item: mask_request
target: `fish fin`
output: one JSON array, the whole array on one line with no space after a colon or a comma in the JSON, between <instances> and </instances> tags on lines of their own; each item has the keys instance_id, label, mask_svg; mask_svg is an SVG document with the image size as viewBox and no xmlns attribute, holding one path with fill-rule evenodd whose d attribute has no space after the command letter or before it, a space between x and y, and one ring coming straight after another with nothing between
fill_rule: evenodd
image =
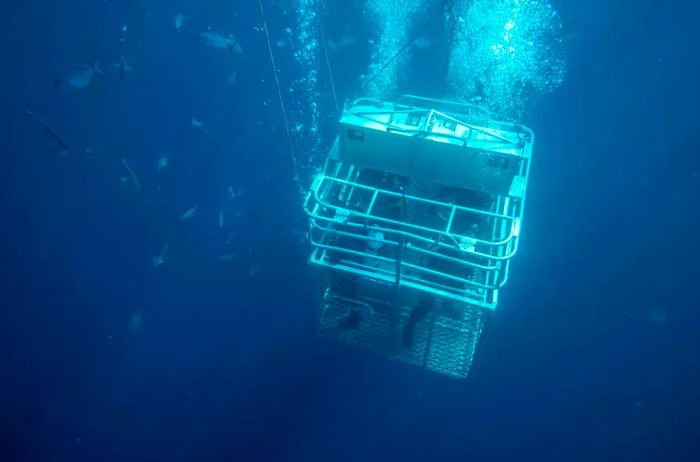
<instances>
[{"instance_id":1,"label":"fish fin","mask_svg":"<svg viewBox=\"0 0 700 462\"><path fill-rule=\"evenodd\" d=\"M106 75L104 71L99 68L99 64L97 55L95 55L94 54L91 68L95 73L99 75L104 76Z\"/></svg>"},{"instance_id":2,"label":"fish fin","mask_svg":"<svg viewBox=\"0 0 700 462\"><path fill-rule=\"evenodd\" d=\"M120 57L123 68L125 72L131 71L132 69L128 64L124 56L122 56Z\"/></svg>"},{"instance_id":3,"label":"fish fin","mask_svg":"<svg viewBox=\"0 0 700 462\"><path fill-rule=\"evenodd\" d=\"M229 52L233 55L237 55L242 54L242 49L240 45L236 40L235 42L228 47Z\"/></svg>"}]
</instances>

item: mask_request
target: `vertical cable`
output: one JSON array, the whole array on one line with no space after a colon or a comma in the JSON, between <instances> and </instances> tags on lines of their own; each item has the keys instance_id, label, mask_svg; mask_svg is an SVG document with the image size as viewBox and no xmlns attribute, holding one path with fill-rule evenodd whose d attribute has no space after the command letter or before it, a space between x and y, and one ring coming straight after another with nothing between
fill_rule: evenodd
<instances>
[{"instance_id":1,"label":"vertical cable","mask_svg":"<svg viewBox=\"0 0 700 462\"><path fill-rule=\"evenodd\" d=\"M330 81L333 97L334 103L336 110L337 117L340 117L340 113L336 91L334 83L334 79L332 70L330 64L326 43L325 35L321 19L319 14L317 17L319 28L321 35L322 43Z\"/></svg>"},{"instance_id":2,"label":"vertical cable","mask_svg":"<svg viewBox=\"0 0 700 462\"><path fill-rule=\"evenodd\" d=\"M300 183L299 172L294 152L291 134L285 107L283 100L281 88L278 76L278 72L274 58L271 45L268 29L261 0L257 1L266 41L274 76L277 91L284 123L290 153L292 160L295 176L295 182L296 182L302 204L304 200L304 194Z\"/></svg>"}]
</instances>

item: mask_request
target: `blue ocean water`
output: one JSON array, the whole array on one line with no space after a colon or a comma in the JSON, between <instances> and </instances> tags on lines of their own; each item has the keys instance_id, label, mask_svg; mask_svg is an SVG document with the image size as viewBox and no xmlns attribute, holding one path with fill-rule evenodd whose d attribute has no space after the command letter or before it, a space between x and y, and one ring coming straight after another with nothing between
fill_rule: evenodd
<instances>
[{"instance_id":1,"label":"blue ocean water","mask_svg":"<svg viewBox=\"0 0 700 462\"><path fill-rule=\"evenodd\" d=\"M257 1L28 0L7 2L0 24L3 62L0 137L0 460L277 461L298 460L681 461L697 459L700 401L700 317L697 306L700 169L696 26L700 8L695 1L554 1L563 23L567 72L563 84L532 107L524 121L537 135L521 246L495 316L486 325L469 378L459 381L316 338L314 325L319 296L319 276L307 263L309 249L302 238L305 227ZM262 0L284 91L295 78L294 44L284 29L296 27L295 1ZM365 20L361 2L327 1L321 16L329 39L339 43L345 35L364 45L377 25ZM330 53L339 99L360 96L359 75L367 71L368 48L350 44L343 57ZM225 35L233 33L243 53L207 46L199 35L210 28ZM413 91L441 93L433 67L416 66ZM303 96L282 92L293 121L308 115ZM70 88L71 76L90 70L95 55L99 65L83 88ZM338 118L331 104L321 107L323 122ZM332 139L332 123L326 123L319 139ZM329 87L321 84L327 104Z\"/></svg>"}]
</instances>

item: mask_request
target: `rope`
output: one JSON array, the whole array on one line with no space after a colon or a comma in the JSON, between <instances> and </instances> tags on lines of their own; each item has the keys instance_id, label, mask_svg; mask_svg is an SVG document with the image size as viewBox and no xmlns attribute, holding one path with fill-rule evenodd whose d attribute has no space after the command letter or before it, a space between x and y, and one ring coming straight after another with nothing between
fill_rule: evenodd
<instances>
[{"instance_id":1,"label":"rope","mask_svg":"<svg viewBox=\"0 0 700 462\"><path fill-rule=\"evenodd\" d=\"M399 233L398 245L396 251L396 271L395 276L394 305L395 309L398 309L400 305L400 301L399 297L400 293L401 274L403 257L406 247L406 240L403 233ZM413 171L415 147L415 138L411 136L411 142L409 152L410 156L408 177L408 182L405 186L401 187L401 222L406 223L408 218L406 197L407 189L412 187L414 181L413 178Z\"/></svg>"},{"instance_id":2,"label":"rope","mask_svg":"<svg viewBox=\"0 0 700 462\"><path fill-rule=\"evenodd\" d=\"M410 40L398 51L377 71L362 83L362 90L366 90L369 84L380 75L402 54L403 54L418 36L426 27L422 28L422 29L412 36Z\"/></svg>"},{"instance_id":3,"label":"rope","mask_svg":"<svg viewBox=\"0 0 700 462\"><path fill-rule=\"evenodd\" d=\"M324 30L321 19L319 14L318 19L319 30L320 30L324 53L330 81L333 97L334 104L336 109L337 116L340 116L340 110L338 104L338 100L334 83L333 73L331 67L328 54Z\"/></svg>"},{"instance_id":4,"label":"rope","mask_svg":"<svg viewBox=\"0 0 700 462\"><path fill-rule=\"evenodd\" d=\"M284 123L289 150L291 156L295 177L295 182L303 205L304 195L303 190L299 181L299 172L295 156L289 124L283 99L281 87L278 76L278 70L275 62L270 39L267 25L261 0L257 0L261 19L265 36L271 64L273 69L274 78L279 100Z\"/></svg>"},{"instance_id":5,"label":"rope","mask_svg":"<svg viewBox=\"0 0 700 462\"><path fill-rule=\"evenodd\" d=\"M451 20L452 29L456 28L457 32L461 35L465 42L471 42L461 26L460 22L455 19L456 17L454 9L454 1L450 1L448 7L446 1L442 6L447 9ZM454 34L451 34L450 41L451 43L454 38ZM448 49L451 49L451 45Z\"/></svg>"},{"instance_id":6,"label":"rope","mask_svg":"<svg viewBox=\"0 0 700 462\"><path fill-rule=\"evenodd\" d=\"M449 20L449 30L447 30L448 24L445 25L446 32L449 34L447 38L447 45L446 50L447 50L444 70L443 73L444 76L448 76L452 54L452 48L454 41L454 34L457 27L457 22L455 18L454 11L454 6L452 2L446 12L447 18L445 18Z\"/></svg>"},{"instance_id":7,"label":"rope","mask_svg":"<svg viewBox=\"0 0 700 462\"><path fill-rule=\"evenodd\" d=\"M428 19L421 28L412 34L409 39L386 63L377 71L364 81L361 87L363 91L366 90L369 84L388 68L391 64L403 54L413 43L431 24L432 19ZM451 12L453 9L453 4L454 0L442 0L441 5L441 11L444 11L448 6Z\"/></svg>"}]
</instances>

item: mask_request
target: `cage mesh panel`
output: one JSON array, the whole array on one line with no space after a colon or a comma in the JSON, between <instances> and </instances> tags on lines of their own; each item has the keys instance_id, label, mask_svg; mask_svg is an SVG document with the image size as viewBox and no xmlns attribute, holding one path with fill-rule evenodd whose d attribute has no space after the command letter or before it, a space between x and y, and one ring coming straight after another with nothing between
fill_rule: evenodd
<instances>
[{"instance_id":1,"label":"cage mesh panel","mask_svg":"<svg viewBox=\"0 0 700 462\"><path fill-rule=\"evenodd\" d=\"M438 303L429 314L415 324L413 331L413 342L410 347L404 346L402 333L417 301L416 293L401 293L401 303L394 305L380 300L387 300L386 296L393 288L377 281L365 280L357 290L356 299L351 299L341 296L338 284L331 283L326 291L319 312L317 327L319 336L338 341L393 359L459 378L467 377L486 315L483 309L462 304L446 308ZM340 327L353 309L362 317L358 326L351 328Z\"/></svg>"}]
</instances>

